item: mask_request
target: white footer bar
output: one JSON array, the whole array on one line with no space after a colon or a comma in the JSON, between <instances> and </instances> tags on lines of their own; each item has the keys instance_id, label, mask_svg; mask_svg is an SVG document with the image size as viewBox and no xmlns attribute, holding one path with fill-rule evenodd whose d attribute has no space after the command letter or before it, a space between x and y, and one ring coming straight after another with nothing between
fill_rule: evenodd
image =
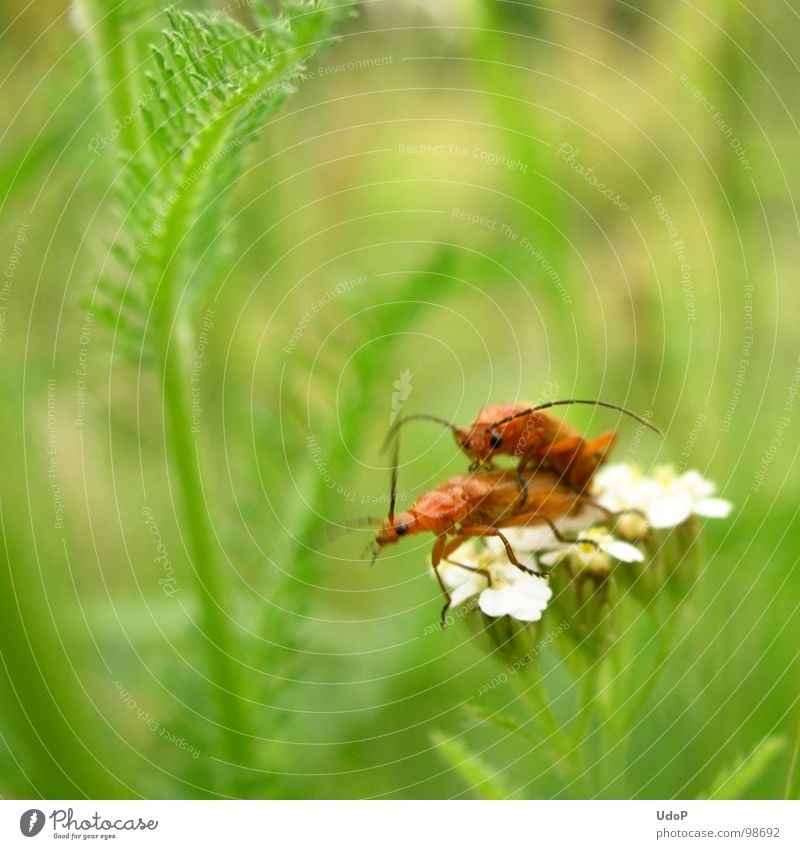
<instances>
[{"instance_id":1,"label":"white footer bar","mask_svg":"<svg viewBox=\"0 0 800 849\"><path fill-rule=\"evenodd\" d=\"M158 847L224 846L332 849L398 849L495 847L579 847L583 849L699 846L800 847L800 802L754 801L688 801L684 802L632 801L442 801L37 801L0 801L0 847L79 844Z\"/></svg>"}]
</instances>

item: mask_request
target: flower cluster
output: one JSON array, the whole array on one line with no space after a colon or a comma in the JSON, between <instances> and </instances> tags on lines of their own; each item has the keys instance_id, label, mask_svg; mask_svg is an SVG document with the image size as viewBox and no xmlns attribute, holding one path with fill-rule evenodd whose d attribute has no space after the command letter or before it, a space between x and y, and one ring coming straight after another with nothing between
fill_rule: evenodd
<instances>
[{"instance_id":1,"label":"flower cluster","mask_svg":"<svg viewBox=\"0 0 800 849\"><path fill-rule=\"evenodd\" d=\"M615 513L636 512L651 528L662 529L675 527L685 522L693 515L710 518L726 518L732 510L732 504L728 501L713 496L716 490L715 485L693 470L678 474L672 466L657 466L652 476L644 476L637 467L627 464L616 464L600 469L594 479L593 495L598 503Z\"/></svg>"},{"instance_id":2,"label":"flower cluster","mask_svg":"<svg viewBox=\"0 0 800 849\"><path fill-rule=\"evenodd\" d=\"M565 561L578 573L590 575L600 580L610 574L614 562L643 563L645 554L633 543L646 539L651 530L677 527L693 517L726 518L733 508L730 502L714 497L715 485L693 470L679 474L670 466L657 467L652 476L647 476L631 464L618 464L605 467L596 474L592 490L592 500L616 516L610 531L607 516L600 525L596 519L597 511L590 509L559 524L560 535L577 532L577 537L571 542L559 541L549 528L540 526L504 529L504 533L519 560L529 572L523 571L509 561L502 541L494 537L471 539L463 544L439 566L439 573L450 594L453 607L477 596L480 609L489 617L509 616L523 622L534 622L540 619L552 596L548 580L531 573L553 568Z\"/></svg>"}]
</instances>

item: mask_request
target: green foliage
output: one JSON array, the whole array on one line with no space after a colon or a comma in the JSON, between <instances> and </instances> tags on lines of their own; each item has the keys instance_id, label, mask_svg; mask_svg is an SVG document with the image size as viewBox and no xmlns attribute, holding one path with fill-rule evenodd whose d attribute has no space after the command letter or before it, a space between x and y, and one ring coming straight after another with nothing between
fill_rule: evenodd
<instances>
[{"instance_id":1,"label":"green foliage","mask_svg":"<svg viewBox=\"0 0 800 849\"><path fill-rule=\"evenodd\" d=\"M433 733L431 737L433 744L441 755L457 772L468 788L482 798L499 800L510 798L510 793L499 777L496 769L491 767L479 757L471 753L459 739L449 738L439 733Z\"/></svg>"},{"instance_id":2,"label":"green foliage","mask_svg":"<svg viewBox=\"0 0 800 849\"><path fill-rule=\"evenodd\" d=\"M73 0L72 19L88 43L100 97L107 100L111 117L120 121L120 146L129 154L138 148L142 141L142 127L139 121L132 120L138 111L137 106L141 101L141 76L138 67L141 60L138 54L143 45L143 39L149 24L148 17L157 15L153 0Z\"/></svg>"},{"instance_id":3,"label":"green foliage","mask_svg":"<svg viewBox=\"0 0 800 849\"><path fill-rule=\"evenodd\" d=\"M784 751L786 742L783 737L769 737L761 741L755 749L748 755L737 758L734 763L721 770L713 782L704 798L729 800L747 798L746 794L748 789L765 774L772 765L776 757Z\"/></svg>"},{"instance_id":4,"label":"green foliage","mask_svg":"<svg viewBox=\"0 0 800 849\"><path fill-rule=\"evenodd\" d=\"M4 797L448 797L475 792L542 798L599 797L798 796L796 717L800 577L797 457L796 226L789 165L797 155L796 18L785 4L762 4L755 18L731 1L699 11L684 4L649 4L647 12L601 0L584 16L517 4L449 3L419 27L419 4L388 0L367 4L369 32L355 31L299 78L303 21L227 0L185 0L180 9L234 7L239 25L215 14L166 13L158 0L77 0L79 33L58 22L64 2L43 0L5 14L3 98L9 116L0 141L1 263L17 272L0 293L3 443L0 665L0 788ZM381 455L394 379L406 369L414 374L406 412L432 412L463 423L487 402L590 393L652 414L666 436L652 440L604 413L576 408L567 417L593 434L619 427L615 459L630 454L644 466L674 460L702 470L738 508L730 522L707 523L692 588L661 596L632 630L625 611L615 611L616 633L625 643L613 671L554 661L581 637L574 626L540 654L543 697L534 694L525 670L493 685L507 666L459 622L438 632L439 600L427 563L428 539L406 540L371 567L358 560L366 531L320 545L326 524L385 510L386 458ZM141 374L109 358L109 333L72 306L98 276L98 247L115 241L91 309L104 313L134 358L163 359L169 332L190 345L198 306L216 310L202 371L202 435L187 437L187 359L170 340L169 453L162 444L161 369ZM409 499L466 468L448 433L421 426L404 434L400 487ZM168 598L141 508L145 500L157 521L181 592ZM342 279L369 278L313 313L293 354L282 351L293 329ZM162 739L114 690L116 680L160 727L187 741L192 753ZM232 686L227 696L207 638L221 627ZM676 240L652 198L657 194L683 244L693 299L684 290ZM330 487L307 447L311 435L334 482L366 500L348 500ZM97 153L86 143L124 123L118 141ZM58 478L66 527L53 528L52 488ZM263 71L263 98L241 100L237 92ZM588 172L631 206L624 215L590 181ZM635 606L647 587L632 568L627 602ZM796 741L760 770L775 737ZM295 86L292 108L273 121L275 105ZM205 540L206 557L195 557L190 526ZM508 157L518 168L481 160L474 152ZM442 145L443 152L410 154L407 145ZM56 382L53 412L46 409L49 378ZM29 237L18 252L16 232L24 222ZM431 746L431 728L453 745ZM229 253L234 225L241 251Z\"/></svg>"},{"instance_id":5,"label":"green foliage","mask_svg":"<svg viewBox=\"0 0 800 849\"><path fill-rule=\"evenodd\" d=\"M262 31L255 35L225 15L168 10L164 46L152 48L153 65L143 75L149 88L141 103L116 119L123 128L128 120L144 122L143 140L139 146L122 145L127 154L117 184L122 236L111 250L118 267L116 275L100 279L91 311L114 326L122 346L139 362L159 362L163 393L166 442L179 499L182 524L200 602L206 650L205 664L211 688L219 747L235 770L222 775L219 784L230 795L248 795L248 775L240 770L251 762L240 669L229 661L236 651L236 637L221 604L232 594L224 580L214 528L203 493L203 476L198 466L189 388L188 318L218 277L227 253L227 207L231 192L244 166L244 153L267 117L278 108L311 54L331 43L330 30L348 14L348 6L323 0L316 2L288 2L277 17L263 3L256 14ZM122 62L106 66L106 86L127 85ZM115 5L110 17L124 15Z\"/></svg>"},{"instance_id":6,"label":"green foliage","mask_svg":"<svg viewBox=\"0 0 800 849\"><path fill-rule=\"evenodd\" d=\"M194 307L217 279L230 246L227 208L234 185L243 168L245 152L268 116L279 107L305 69L308 57L331 43L330 30L349 14L347 5L327 1L287 3L276 17L265 4L256 4L261 32L255 35L225 15L168 10L163 46L152 48L153 64L145 73L146 91L140 111L145 130L143 144L132 152L116 182L123 234L112 249L119 268L99 283L94 308L98 316L112 323L124 342L138 357L149 326L158 335L174 318L174 311Z\"/></svg>"}]
</instances>

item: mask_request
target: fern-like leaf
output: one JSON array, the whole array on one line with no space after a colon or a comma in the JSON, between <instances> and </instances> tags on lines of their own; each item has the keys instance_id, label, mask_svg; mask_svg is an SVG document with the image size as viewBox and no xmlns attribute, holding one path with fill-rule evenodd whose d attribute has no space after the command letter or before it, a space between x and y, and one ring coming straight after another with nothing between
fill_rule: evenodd
<instances>
[{"instance_id":1,"label":"fern-like leaf","mask_svg":"<svg viewBox=\"0 0 800 849\"><path fill-rule=\"evenodd\" d=\"M219 272L227 247L226 209L233 185L241 172L245 150L267 118L280 105L310 56L331 42L331 29L349 14L349 7L339 1L285 3L282 14L274 16L265 4L256 4L257 18L262 27L256 34L226 16L168 10L163 45L152 47L152 65L145 75L150 96L141 110L144 141L127 162L117 185L123 235L114 250L116 286L102 285L94 295L98 316L111 320L117 329L165 332L178 309L186 309L205 293Z\"/></svg>"},{"instance_id":2,"label":"fern-like leaf","mask_svg":"<svg viewBox=\"0 0 800 849\"><path fill-rule=\"evenodd\" d=\"M500 778L497 770L472 753L462 741L456 738L449 738L439 732L433 732L431 736L432 742L439 753L452 767L469 789L478 796L485 799L501 800L511 798L511 792L504 784Z\"/></svg>"},{"instance_id":3,"label":"fern-like leaf","mask_svg":"<svg viewBox=\"0 0 800 849\"><path fill-rule=\"evenodd\" d=\"M785 748L786 740L781 737L767 737L761 741L749 755L738 757L734 763L730 764L721 770L712 783L707 793L699 798L720 799L725 799L729 800L746 798L747 789L766 773L772 765L773 761Z\"/></svg>"}]
</instances>

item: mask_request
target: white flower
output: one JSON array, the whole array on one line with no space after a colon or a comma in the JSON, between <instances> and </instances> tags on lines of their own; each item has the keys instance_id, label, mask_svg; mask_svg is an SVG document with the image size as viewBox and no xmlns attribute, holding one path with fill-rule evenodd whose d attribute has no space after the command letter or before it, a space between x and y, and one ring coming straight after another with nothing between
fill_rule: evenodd
<instances>
[{"instance_id":1,"label":"white flower","mask_svg":"<svg viewBox=\"0 0 800 849\"><path fill-rule=\"evenodd\" d=\"M552 596L552 590L544 579L526 573L509 561L502 543L498 538L476 538L461 545L448 559L455 562L444 561L437 569L451 596L451 607L456 606L478 594L478 605L485 614L492 617L510 616L524 622L538 621ZM536 569L536 563L532 555L520 555L519 559L527 568Z\"/></svg>"},{"instance_id":2,"label":"white flower","mask_svg":"<svg viewBox=\"0 0 800 849\"><path fill-rule=\"evenodd\" d=\"M529 622L538 621L552 596L552 590L544 579L524 573L510 562L501 562L491 569L491 585L479 595L479 606L484 613L493 617L508 615L521 621Z\"/></svg>"},{"instance_id":3,"label":"white flower","mask_svg":"<svg viewBox=\"0 0 800 849\"><path fill-rule=\"evenodd\" d=\"M595 475L593 493L599 504L616 513L636 511L642 514L652 528L669 528L682 524L692 515L714 518L726 518L734 507L729 501L713 497L716 487L712 482L704 478L694 469L678 475L672 466L657 467L652 477L645 476L634 466L627 464L618 464L604 467Z\"/></svg>"},{"instance_id":4,"label":"white flower","mask_svg":"<svg viewBox=\"0 0 800 849\"><path fill-rule=\"evenodd\" d=\"M515 526L504 528L502 532L509 542L513 550L524 555L551 548L559 543L550 526L542 523L528 526ZM590 527L601 519L602 513L595 508L589 507L575 515L564 517L555 523L561 535L579 533ZM499 544L499 540L495 538L488 538L495 544Z\"/></svg>"},{"instance_id":5,"label":"white flower","mask_svg":"<svg viewBox=\"0 0 800 849\"><path fill-rule=\"evenodd\" d=\"M608 555L623 562L642 562L645 556L635 546L614 537L605 528L597 527L588 530L573 542L561 543L551 551L539 556L539 562L552 567L566 557L570 557L577 567L608 567Z\"/></svg>"}]
</instances>

